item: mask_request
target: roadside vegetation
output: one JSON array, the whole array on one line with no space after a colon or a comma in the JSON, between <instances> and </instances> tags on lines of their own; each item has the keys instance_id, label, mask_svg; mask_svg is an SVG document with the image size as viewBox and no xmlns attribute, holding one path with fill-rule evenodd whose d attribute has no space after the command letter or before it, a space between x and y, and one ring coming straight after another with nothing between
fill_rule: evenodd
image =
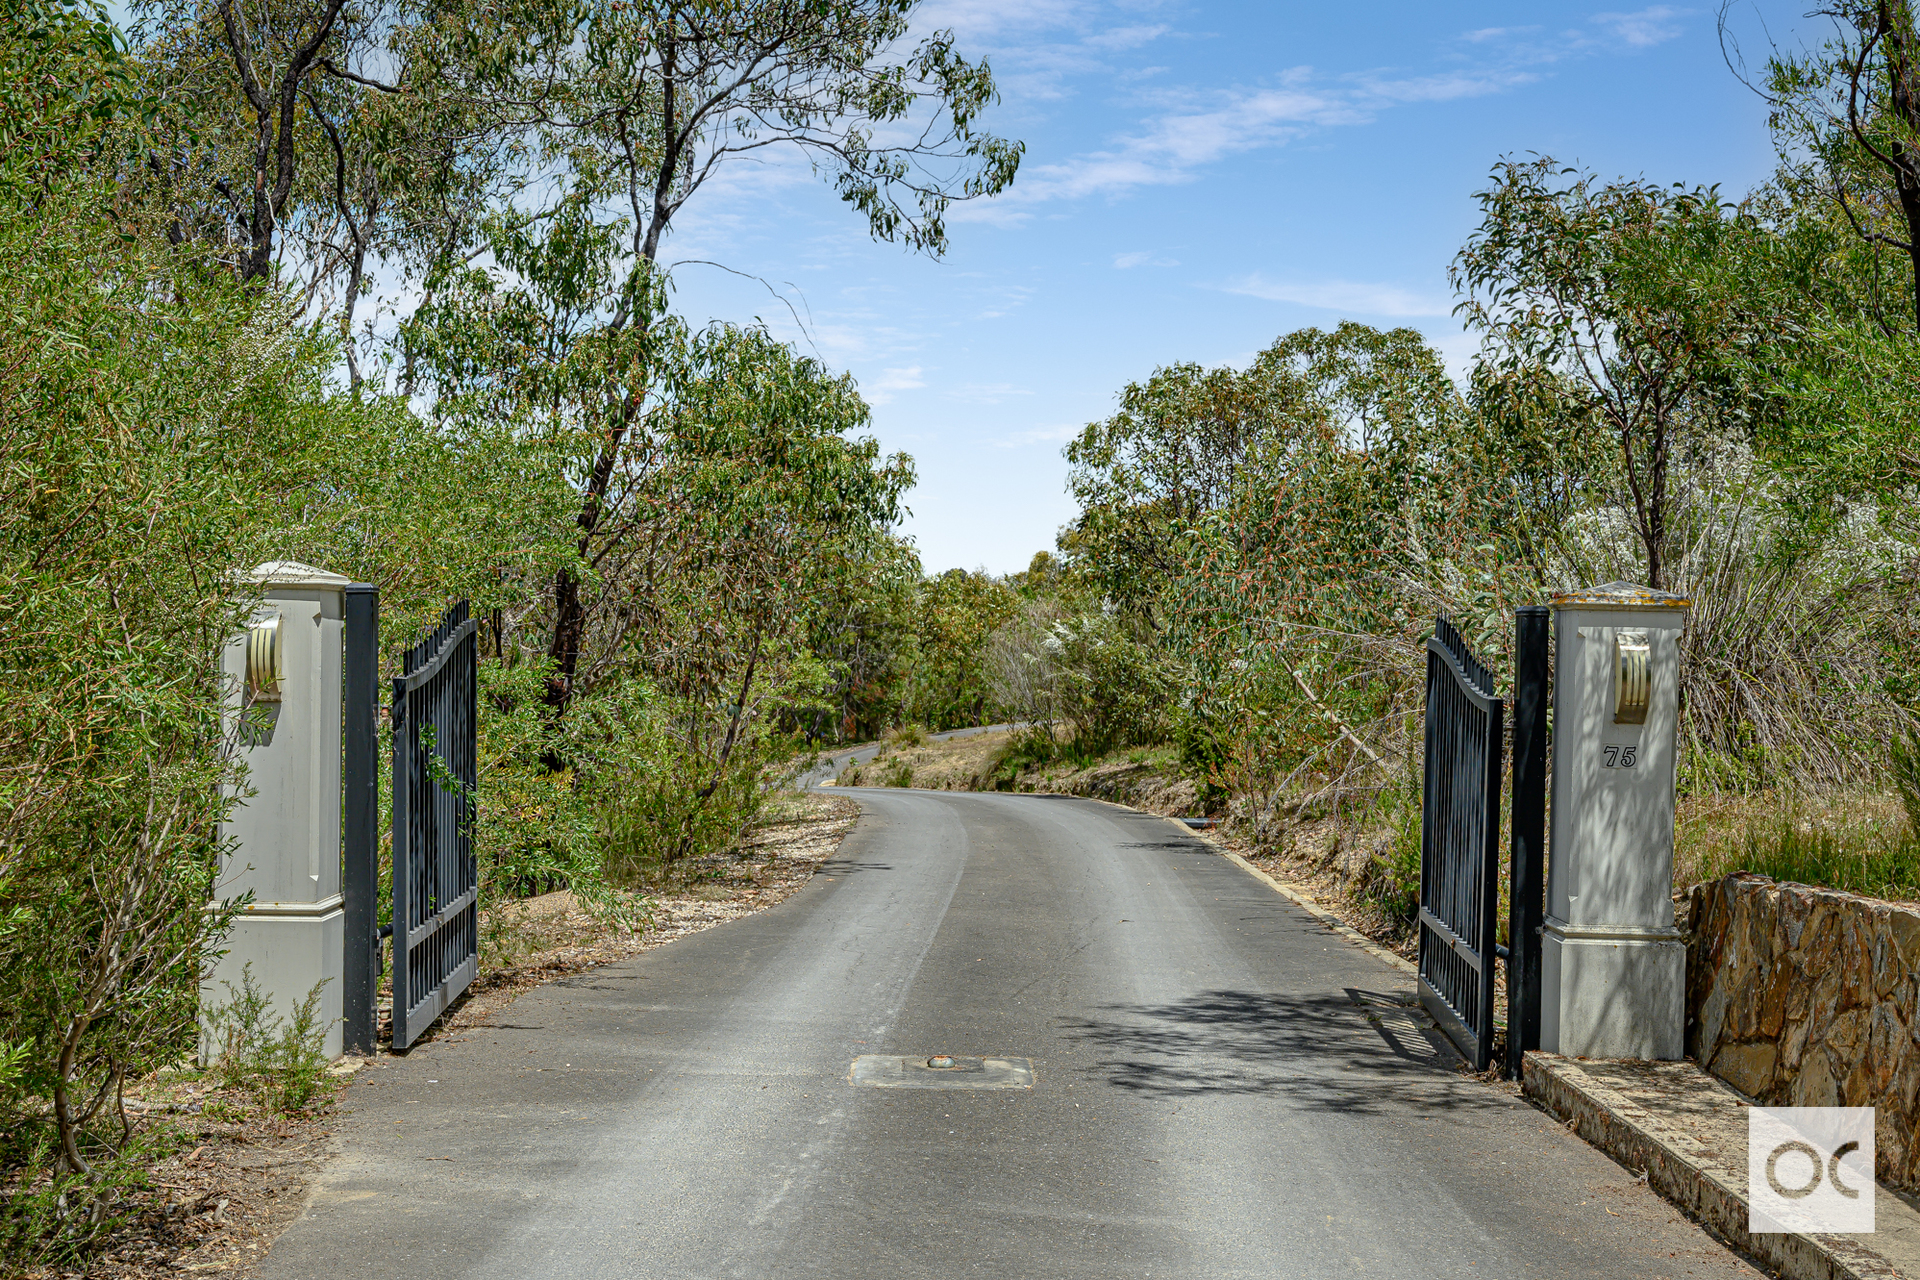
<instances>
[{"instance_id":1,"label":"roadside vegetation","mask_svg":"<svg viewBox=\"0 0 1920 1280\"><path fill-rule=\"evenodd\" d=\"M1174 362L1147 372L1065 450L1079 514L1022 573L926 572L898 526L914 463L878 450L857 385L754 325L686 324L659 254L700 188L750 147L801 151L874 236L938 256L951 203L1007 189L1022 147L987 130L992 73L913 24L917 5L416 0L139 0L123 32L90 0L21 0L0 32L0 689L0 1259L21 1270L94 1267L176 1143L127 1094L283 1116L325 1105L307 1025L267 1027L238 991L211 1075L195 1073L199 986L227 922L209 901L224 797L241 784L215 656L252 604L236 569L300 559L379 586L387 665L457 597L482 620L479 824L490 963L504 971L581 935L656 928L674 899L740 902L772 889L755 848L781 818L779 792L821 745L886 739L850 782L1079 791L1222 820L1253 852L1324 872L1390 932L1409 919L1417 878L1422 642L1441 613L1505 679L1514 605L1621 577L1695 597L1683 668L1681 875L1747 868L1901 897L1920 897L1919 712L1920 204L1920 119L1907 8L1840 5L1833 44L1763 63L1781 166L1753 193L1592 174L1534 155L1494 163L1451 277L1481 350L1458 379L1417 332L1347 323L1281 335L1242 369ZM992 722L1018 729L942 748L928 734Z\"/></svg>"},{"instance_id":2,"label":"roadside vegetation","mask_svg":"<svg viewBox=\"0 0 1920 1280\"><path fill-rule=\"evenodd\" d=\"M996 93L990 73L896 3L694 5L433 0L138 0L121 30L93 0L23 0L0 25L0 609L0 1151L0 1271L115 1268L121 1228L154 1205L169 1089L216 1090L191 1104L305 1115L332 1095L313 1060L314 1026L269 1027L244 990L221 1013L209 1071L195 1069L200 978L220 948L225 916L209 911L225 795L242 784L216 656L252 605L241 571L268 559L302 560L380 587L385 671L452 600L466 597L483 625L477 843L490 907L561 893L593 931L678 928L681 898L755 901L793 878L752 853L783 819L766 809L815 743L877 733L909 706L949 698L946 676L913 683L921 650L964 665L977 637L948 628L897 525L914 465L877 449L857 386L754 325L691 326L675 314L660 253L695 193L750 145L804 152L874 236L938 256L949 204L1006 188L1021 147L981 128ZM542 942L494 909L488 963L504 967Z\"/></svg>"},{"instance_id":3,"label":"roadside vegetation","mask_svg":"<svg viewBox=\"0 0 1920 1280\"><path fill-rule=\"evenodd\" d=\"M1407 930L1417 895L1424 640L1445 614L1504 681L1510 677L1513 607L1622 578L1694 598L1682 664L1679 885L1739 868L1896 898L1920 898L1920 812L1913 775L1920 696L1920 451L1914 447L1920 346L1920 205L1920 111L1910 93L1913 16L1905 6L1840 5L1829 44L1760 58L1755 86L1771 99L1777 175L1748 194L1659 179L1613 179L1534 154L1500 159L1476 195L1480 223L1450 264L1460 314L1481 345L1458 378L1418 333L1348 323L1285 334L1240 369L1170 362L1121 390L1116 411L1066 446L1079 514L1029 572L943 597L994 624L980 673L991 699L976 719L1025 722L986 760L972 743L967 765L890 749L846 780L1069 790L1127 798L1127 769L1161 778L1156 808L1217 815L1247 848L1329 881L1386 934Z\"/></svg>"}]
</instances>

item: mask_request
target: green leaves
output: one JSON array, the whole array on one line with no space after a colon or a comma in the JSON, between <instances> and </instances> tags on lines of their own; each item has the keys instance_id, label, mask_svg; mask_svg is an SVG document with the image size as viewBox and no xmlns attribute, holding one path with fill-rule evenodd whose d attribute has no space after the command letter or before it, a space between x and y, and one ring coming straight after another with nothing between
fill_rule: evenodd
<instances>
[{"instance_id":1,"label":"green leaves","mask_svg":"<svg viewBox=\"0 0 1920 1280\"><path fill-rule=\"evenodd\" d=\"M121 35L97 0L21 0L9 10L5 32L0 34L0 190L15 199L45 188L69 166L87 163L107 130L120 118L137 115L145 105Z\"/></svg>"},{"instance_id":2,"label":"green leaves","mask_svg":"<svg viewBox=\"0 0 1920 1280\"><path fill-rule=\"evenodd\" d=\"M1454 261L1451 279L1467 295L1458 309L1485 337L1481 360L1492 385L1529 383L1532 395L1551 393L1562 417L1611 433L1619 449L1620 506L1629 511L1643 548L1646 582L1663 587L1672 553L1669 524L1673 458L1686 441L1740 429L1753 406L1753 391L1737 376L1741 359L1770 340L1792 300L1752 289L1752 281L1770 279L1778 242L1747 210L1721 203L1717 190L1622 181L1608 184L1542 157L1496 166L1493 185L1479 193L1483 222Z\"/></svg>"}]
</instances>

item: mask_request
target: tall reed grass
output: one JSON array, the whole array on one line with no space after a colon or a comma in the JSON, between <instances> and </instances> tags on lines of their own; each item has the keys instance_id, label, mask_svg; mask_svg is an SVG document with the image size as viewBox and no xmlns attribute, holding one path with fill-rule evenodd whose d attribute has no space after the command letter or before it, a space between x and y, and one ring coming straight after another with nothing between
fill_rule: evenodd
<instances>
[{"instance_id":1,"label":"tall reed grass","mask_svg":"<svg viewBox=\"0 0 1920 1280\"><path fill-rule=\"evenodd\" d=\"M1736 797L1705 798L1683 804L1676 849L1675 889L1741 871L1766 875L1778 881L1833 888L1898 901L1920 900L1920 840L1898 797L1868 793L1838 793L1816 798L1802 793L1767 793Z\"/></svg>"}]
</instances>

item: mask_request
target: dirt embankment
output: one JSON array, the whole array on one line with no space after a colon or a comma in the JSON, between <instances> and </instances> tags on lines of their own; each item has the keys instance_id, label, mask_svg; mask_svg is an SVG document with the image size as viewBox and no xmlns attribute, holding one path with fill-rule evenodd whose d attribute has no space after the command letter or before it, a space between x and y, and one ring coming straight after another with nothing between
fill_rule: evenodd
<instances>
[{"instance_id":1,"label":"dirt embankment","mask_svg":"<svg viewBox=\"0 0 1920 1280\"><path fill-rule=\"evenodd\" d=\"M1198 815L1201 809L1197 790L1191 782L1178 776L1175 755L1167 748L1123 752L1086 767L1063 762L1042 764L1020 759L1011 751L1016 745L1014 732L1005 730L946 740L899 740L883 743L873 760L849 766L834 780L838 785L900 787L923 789L1058 793L1089 796L1176 816Z\"/></svg>"}]
</instances>

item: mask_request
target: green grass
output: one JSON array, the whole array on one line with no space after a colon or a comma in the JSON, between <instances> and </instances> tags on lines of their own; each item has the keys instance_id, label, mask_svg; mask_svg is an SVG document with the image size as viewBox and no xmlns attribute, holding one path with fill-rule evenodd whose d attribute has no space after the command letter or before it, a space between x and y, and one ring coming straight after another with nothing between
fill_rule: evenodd
<instances>
[{"instance_id":1,"label":"green grass","mask_svg":"<svg viewBox=\"0 0 1920 1280\"><path fill-rule=\"evenodd\" d=\"M1920 899L1920 843L1905 826L1895 829L1871 823L1852 823L1835 827L1788 819L1768 828L1764 827L1748 831L1736 866L1728 866L1725 871L1744 870L1768 876L1776 880L1840 889L1874 897L1904 900Z\"/></svg>"}]
</instances>

